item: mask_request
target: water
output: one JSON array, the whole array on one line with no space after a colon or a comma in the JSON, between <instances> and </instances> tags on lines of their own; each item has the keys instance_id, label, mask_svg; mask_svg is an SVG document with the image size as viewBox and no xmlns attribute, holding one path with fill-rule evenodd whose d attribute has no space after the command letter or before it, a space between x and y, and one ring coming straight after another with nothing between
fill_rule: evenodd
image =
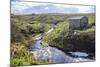
<instances>
[{"instance_id":1,"label":"water","mask_svg":"<svg viewBox=\"0 0 100 67\"><path fill-rule=\"evenodd\" d=\"M36 40L34 44L33 42L33 46L31 48L32 51L34 51L42 48L43 46L41 44L41 40Z\"/></svg>"},{"instance_id":2,"label":"water","mask_svg":"<svg viewBox=\"0 0 100 67\"><path fill-rule=\"evenodd\" d=\"M34 55L38 60L48 60L48 61L51 61L52 63L71 63L71 62L92 61L90 59L87 59L83 57L87 57L88 55L87 53L84 53L84 52L69 52L70 53L70 55L65 54L64 52L56 48L53 47L50 47L50 46L42 46L41 42L42 41L41 38L42 38L42 35L40 35L36 37L36 40L35 43L33 43L33 46L31 47L31 52L34 53ZM50 29L49 33L53 29ZM72 56L74 56L72 57ZM70 56L71 55L71 56Z\"/></svg>"},{"instance_id":3,"label":"water","mask_svg":"<svg viewBox=\"0 0 100 67\"><path fill-rule=\"evenodd\" d=\"M72 58L71 57L66 55L65 53L58 49L53 47L47 46L42 46L41 42L42 40L38 38L40 37L37 37L35 43L33 43L33 46L31 48L31 52L34 53L35 57L39 60L48 60L52 62L53 63L63 63L68 62L66 63L71 62L72 62ZM37 39L38 39L38 40L37 41Z\"/></svg>"},{"instance_id":4,"label":"water","mask_svg":"<svg viewBox=\"0 0 100 67\"><path fill-rule=\"evenodd\" d=\"M66 63L72 62L72 58L71 57L66 55L65 53L61 51L56 48L49 47L45 47L39 50L34 51L35 57L39 60L48 60L52 62L53 63L63 63L68 62Z\"/></svg>"},{"instance_id":5,"label":"water","mask_svg":"<svg viewBox=\"0 0 100 67\"><path fill-rule=\"evenodd\" d=\"M88 54L84 52L80 52L76 51L77 52L69 52L72 56L77 57L88 57Z\"/></svg>"},{"instance_id":6,"label":"water","mask_svg":"<svg viewBox=\"0 0 100 67\"><path fill-rule=\"evenodd\" d=\"M87 53L81 52L69 52L72 56L73 54L73 57L64 53L64 52L56 48L48 46L44 47L41 45L41 41L43 40L36 40L36 41L32 47L32 51L37 59L40 60L48 60L52 62L53 63L66 63L77 62L88 61L92 61L89 59L83 58L86 57L89 55ZM76 56L77 56L77 57L76 58Z\"/></svg>"}]
</instances>

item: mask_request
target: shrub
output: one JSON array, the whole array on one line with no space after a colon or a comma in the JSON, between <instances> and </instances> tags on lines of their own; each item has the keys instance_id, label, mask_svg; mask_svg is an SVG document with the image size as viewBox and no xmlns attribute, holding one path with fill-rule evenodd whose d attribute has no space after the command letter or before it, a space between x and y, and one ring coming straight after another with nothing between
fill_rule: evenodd
<instances>
[{"instance_id":1,"label":"shrub","mask_svg":"<svg viewBox=\"0 0 100 67\"><path fill-rule=\"evenodd\" d=\"M65 33L66 35L69 30L69 26L67 22L62 22L58 24L57 24L56 28L54 30L43 37L43 41L47 43L52 46L61 46L63 39L63 38L65 35Z\"/></svg>"},{"instance_id":2,"label":"shrub","mask_svg":"<svg viewBox=\"0 0 100 67\"><path fill-rule=\"evenodd\" d=\"M44 29L43 24L39 23L34 23L36 24L29 24L27 27L29 31L29 33L43 33L44 31Z\"/></svg>"},{"instance_id":3,"label":"shrub","mask_svg":"<svg viewBox=\"0 0 100 67\"><path fill-rule=\"evenodd\" d=\"M71 34L64 38L64 44L71 44L73 46L73 50L78 50L82 51L91 52L95 53L95 33L94 29L89 29L82 31L77 31L79 32L75 31Z\"/></svg>"},{"instance_id":4,"label":"shrub","mask_svg":"<svg viewBox=\"0 0 100 67\"><path fill-rule=\"evenodd\" d=\"M28 50L23 44L19 43L14 43L16 44L12 44L11 49L11 66L16 65L14 66L18 65L16 66L22 65L29 65L33 64L34 56L31 54L30 54ZM28 64L26 64L26 63L27 63Z\"/></svg>"},{"instance_id":5,"label":"shrub","mask_svg":"<svg viewBox=\"0 0 100 67\"><path fill-rule=\"evenodd\" d=\"M95 26L95 16L88 16L89 27Z\"/></svg>"}]
</instances>

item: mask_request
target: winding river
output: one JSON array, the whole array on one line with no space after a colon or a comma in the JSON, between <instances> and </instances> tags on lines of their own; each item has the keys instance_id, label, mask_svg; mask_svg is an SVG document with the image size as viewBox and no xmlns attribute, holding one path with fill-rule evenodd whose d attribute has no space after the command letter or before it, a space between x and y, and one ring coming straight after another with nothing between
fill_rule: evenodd
<instances>
[{"instance_id":1,"label":"winding river","mask_svg":"<svg viewBox=\"0 0 100 67\"><path fill-rule=\"evenodd\" d=\"M35 56L37 59L39 59L39 60L48 60L51 61L52 63L71 63L71 62L93 61L93 60L88 59L84 57L87 57L88 55L87 53L84 53L84 52L69 52L70 53L70 55L68 55L62 51L56 48L58 48L50 47L50 46L43 46L41 43L42 42L42 39L41 39L42 36L41 34L36 37L35 43L33 43L33 46L31 46L31 52L34 53ZM53 31L53 29L50 29L49 32L51 32L51 30ZM70 55L71 55L71 56ZM73 57L72 57L73 56Z\"/></svg>"}]
</instances>

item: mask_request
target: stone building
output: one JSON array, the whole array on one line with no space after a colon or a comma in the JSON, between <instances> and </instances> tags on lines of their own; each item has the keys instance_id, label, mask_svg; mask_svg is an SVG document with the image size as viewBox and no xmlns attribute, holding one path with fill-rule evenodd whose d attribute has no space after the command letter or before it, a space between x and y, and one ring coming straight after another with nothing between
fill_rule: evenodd
<instances>
[{"instance_id":1,"label":"stone building","mask_svg":"<svg viewBox=\"0 0 100 67\"><path fill-rule=\"evenodd\" d=\"M88 18L85 16L73 16L75 17L70 17L69 20L69 27L72 29L86 29L88 25Z\"/></svg>"}]
</instances>

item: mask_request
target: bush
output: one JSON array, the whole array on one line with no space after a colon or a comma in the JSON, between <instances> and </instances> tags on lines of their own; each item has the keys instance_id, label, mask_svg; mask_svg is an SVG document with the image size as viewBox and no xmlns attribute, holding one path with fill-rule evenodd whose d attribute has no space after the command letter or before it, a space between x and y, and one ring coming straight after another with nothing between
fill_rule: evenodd
<instances>
[{"instance_id":1,"label":"bush","mask_svg":"<svg viewBox=\"0 0 100 67\"><path fill-rule=\"evenodd\" d=\"M95 26L95 16L88 16L89 27Z\"/></svg>"},{"instance_id":2,"label":"bush","mask_svg":"<svg viewBox=\"0 0 100 67\"><path fill-rule=\"evenodd\" d=\"M77 50L89 52L95 53L95 34L94 29L89 29L82 31L77 31L79 32L75 31L71 34L64 38L64 45L67 44L71 44L73 48L73 50L76 50L77 52Z\"/></svg>"},{"instance_id":3,"label":"bush","mask_svg":"<svg viewBox=\"0 0 100 67\"><path fill-rule=\"evenodd\" d=\"M15 65L19 66L20 65L29 65L33 64L34 56L33 55L29 53L28 49L24 46L22 45L24 44L18 43L14 43L16 44L12 44L11 51L11 66Z\"/></svg>"},{"instance_id":4,"label":"bush","mask_svg":"<svg viewBox=\"0 0 100 67\"><path fill-rule=\"evenodd\" d=\"M46 32L52 28L53 26L53 24L44 24L44 31Z\"/></svg>"},{"instance_id":5,"label":"bush","mask_svg":"<svg viewBox=\"0 0 100 67\"><path fill-rule=\"evenodd\" d=\"M29 31L29 33L43 33L44 31L44 29L43 24L39 23L34 23L36 24L29 24L27 27Z\"/></svg>"},{"instance_id":6,"label":"bush","mask_svg":"<svg viewBox=\"0 0 100 67\"><path fill-rule=\"evenodd\" d=\"M56 28L54 30L43 37L43 41L47 43L52 46L61 46L61 45L63 42L63 36L64 38L65 34L69 34L67 33L69 30L69 26L67 22L62 22L58 24L57 24Z\"/></svg>"}]
</instances>

